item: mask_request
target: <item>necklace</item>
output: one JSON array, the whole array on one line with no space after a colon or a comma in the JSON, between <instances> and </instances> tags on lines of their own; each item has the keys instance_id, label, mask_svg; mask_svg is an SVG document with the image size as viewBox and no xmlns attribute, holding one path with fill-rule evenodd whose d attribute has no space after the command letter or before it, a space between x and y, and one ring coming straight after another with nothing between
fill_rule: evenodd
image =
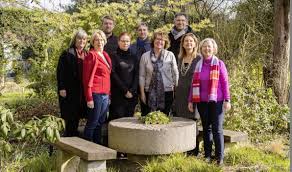
<instances>
[{"instance_id":1,"label":"necklace","mask_svg":"<svg viewBox=\"0 0 292 172\"><path fill-rule=\"evenodd\" d=\"M186 64L184 63L184 59L183 59L181 64L180 71L180 72L182 76L186 76L187 73L191 66L192 62Z\"/></svg>"}]
</instances>

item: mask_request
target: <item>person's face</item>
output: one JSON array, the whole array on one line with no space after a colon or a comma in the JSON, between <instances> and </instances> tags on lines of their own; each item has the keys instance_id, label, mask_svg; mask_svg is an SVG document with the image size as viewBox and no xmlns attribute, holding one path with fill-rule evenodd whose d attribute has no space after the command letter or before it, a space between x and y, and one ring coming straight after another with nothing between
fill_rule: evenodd
<instances>
[{"instance_id":1,"label":"person's face","mask_svg":"<svg viewBox=\"0 0 292 172\"><path fill-rule=\"evenodd\" d=\"M139 27L137 31L138 33L138 37L143 40L147 38L148 34L148 28L147 27L142 25L142 26Z\"/></svg>"},{"instance_id":2,"label":"person's face","mask_svg":"<svg viewBox=\"0 0 292 172\"><path fill-rule=\"evenodd\" d=\"M205 41L202 46L201 49L202 54L205 58L209 57L213 55L215 50L213 45L212 42L208 41Z\"/></svg>"},{"instance_id":3,"label":"person's face","mask_svg":"<svg viewBox=\"0 0 292 172\"><path fill-rule=\"evenodd\" d=\"M78 49L83 49L85 46L87 41L87 37L76 37L75 47Z\"/></svg>"},{"instance_id":4,"label":"person's face","mask_svg":"<svg viewBox=\"0 0 292 172\"><path fill-rule=\"evenodd\" d=\"M130 37L127 35L123 35L119 40L118 42L119 48L125 51L127 51L130 45Z\"/></svg>"},{"instance_id":5,"label":"person's face","mask_svg":"<svg viewBox=\"0 0 292 172\"><path fill-rule=\"evenodd\" d=\"M183 43L183 48L185 48L185 50L193 50L197 45L194 39L190 36L186 36Z\"/></svg>"},{"instance_id":6,"label":"person's face","mask_svg":"<svg viewBox=\"0 0 292 172\"><path fill-rule=\"evenodd\" d=\"M102 40L102 38L100 35L96 35L93 41L93 47L98 50L102 49L102 51L105 43L103 38Z\"/></svg>"},{"instance_id":7,"label":"person's face","mask_svg":"<svg viewBox=\"0 0 292 172\"><path fill-rule=\"evenodd\" d=\"M175 28L180 31L181 30L185 29L187 25L187 20L185 16L177 16L174 21Z\"/></svg>"},{"instance_id":8,"label":"person's face","mask_svg":"<svg viewBox=\"0 0 292 172\"><path fill-rule=\"evenodd\" d=\"M108 19L104 19L102 25L102 30L103 30L105 34L109 34L112 33L112 32L114 28L114 21Z\"/></svg>"},{"instance_id":9,"label":"person's face","mask_svg":"<svg viewBox=\"0 0 292 172\"><path fill-rule=\"evenodd\" d=\"M159 49L163 49L165 45L165 40L162 39L164 38L160 35L157 35L154 41L154 48Z\"/></svg>"}]
</instances>

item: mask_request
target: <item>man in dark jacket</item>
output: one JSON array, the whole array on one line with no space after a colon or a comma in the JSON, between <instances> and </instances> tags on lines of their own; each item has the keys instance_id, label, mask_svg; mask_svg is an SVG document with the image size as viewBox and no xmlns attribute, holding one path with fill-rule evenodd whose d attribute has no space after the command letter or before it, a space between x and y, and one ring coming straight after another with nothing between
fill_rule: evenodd
<instances>
[{"instance_id":1,"label":"man in dark jacket","mask_svg":"<svg viewBox=\"0 0 292 172\"><path fill-rule=\"evenodd\" d=\"M106 34L107 40L107 42L104 48L104 49L109 55L116 51L116 50L118 47L118 38L113 34L113 30L115 26L115 22L113 17L109 16L104 16L102 19L102 31Z\"/></svg>"},{"instance_id":2,"label":"man in dark jacket","mask_svg":"<svg viewBox=\"0 0 292 172\"><path fill-rule=\"evenodd\" d=\"M140 23L139 23L136 30L137 30L137 34L138 36L136 42L133 43L130 47L130 49L131 53L135 54L139 61L141 57L145 52L146 52L151 50L151 42L148 36L148 27L146 23L142 22Z\"/></svg>"},{"instance_id":3,"label":"man in dark jacket","mask_svg":"<svg viewBox=\"0 0 292 172\"><path fill-rule=\"evenodd\" d=\"M176 58L176 62L177 60L180 48L181 38L187 33L193 32L191 27L189 26L188 25L188 18L186 14L182 13L178 13L175 15L174 22L174 26L171 31L170 31L168 35L169 35L170 42L171 42L170 46L168 50L174 53L174 54Z\"/></svg>"}]
</instances>

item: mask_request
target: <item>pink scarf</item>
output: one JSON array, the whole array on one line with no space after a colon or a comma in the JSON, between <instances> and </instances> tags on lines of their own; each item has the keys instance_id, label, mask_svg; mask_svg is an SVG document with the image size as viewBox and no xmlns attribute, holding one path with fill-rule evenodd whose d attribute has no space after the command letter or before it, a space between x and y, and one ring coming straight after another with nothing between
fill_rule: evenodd
<instances>
[{"instance_id":1,"label":"pink scarf","mask_svg":"<svg viewBox=\"0 0 292 172\"><path fill-rule=\"evenodd\" d=\"M217 101L217 93L219 77L219 60L216 56L212 56L210 73L210 77L209 94L209 101ZM194 103L200 102L200 74L202 67L203 62L203 58L201 58L198 62L195 68L194 75L193 73L192 90L192 102L196 102Z\"/></svg>"}]
</instances>

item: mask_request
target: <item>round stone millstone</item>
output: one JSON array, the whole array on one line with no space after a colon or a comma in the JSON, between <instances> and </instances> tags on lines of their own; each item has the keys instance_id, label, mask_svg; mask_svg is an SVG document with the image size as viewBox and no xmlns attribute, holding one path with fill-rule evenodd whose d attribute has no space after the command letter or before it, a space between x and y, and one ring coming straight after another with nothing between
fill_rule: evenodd
<instances>
[{"instance_id":1,"label":"round stone millstone","mask_svg":"<svg viewBox=\"0 0 292 172\"><path fill-rule=\"evenodd\" d=\"M118 151L121 152L139 155L156 155L176 153L181 152L185 152L194 149L196 144L196 122L192 120L178 117L173 117L171 123L162 125L154 124L156 125L149 124L147 125L142 123L138 118L134 117L126 117L110 121L108 128L108 141L109 147Z\"/></svg>"}]
</instances>

